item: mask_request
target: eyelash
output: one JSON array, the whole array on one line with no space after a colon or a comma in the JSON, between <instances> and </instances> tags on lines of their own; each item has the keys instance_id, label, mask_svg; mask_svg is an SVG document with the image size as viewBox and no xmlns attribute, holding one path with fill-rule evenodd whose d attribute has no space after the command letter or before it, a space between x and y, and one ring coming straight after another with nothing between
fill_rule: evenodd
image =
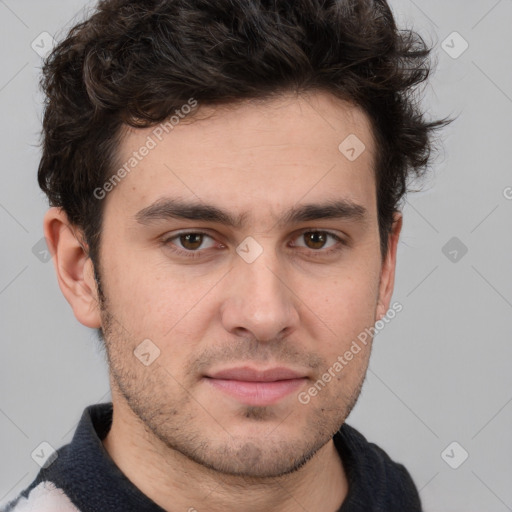
<instances>
[{"instance_id":1,"label":"eyelash","mask_svg":"<svg viewBox=\"0 0 512 512\"><path fill-rule=\"evenodd\" d=\"M182 256L190 258L198 258L202 257L204 252L208 251L208 249L192 251L193 250L186 250L178 248L170 242L181 237L182 236L191 234L198 235L202 235L213 238L210 234L200 231L189 231L185 232L182 232L166 238L162 240L162 244L170 249L174 253L179 256ZM319 250L310 249L311 256L316 257L325 257L341 251L348 245L347 242L335 234L328 231L311 229L301 231L297 238L306 234L311 233L315 234L316 233L325 234L335 239L338 243L338 244L326 250L318 249Z\"/></svg>"}]
</instances>

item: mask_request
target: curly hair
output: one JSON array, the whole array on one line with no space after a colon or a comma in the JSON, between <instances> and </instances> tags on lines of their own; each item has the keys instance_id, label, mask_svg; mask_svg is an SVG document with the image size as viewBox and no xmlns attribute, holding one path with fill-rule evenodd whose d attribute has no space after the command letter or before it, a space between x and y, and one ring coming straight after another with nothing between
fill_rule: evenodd
<instances>
[{"instance_id":1,"label":"curly hair","mask_svg":"<svg viewBox=\"0 0 512 512\"><path fill-rule=\"evenodd\" d=\"M92 192L112 175L123 126L148 127L161 123L192 96L201 104L215 105L268 97L287 92L325 91L361 107L369 117L377 147L375 169L379 228L382 256L387 252L388 235L401 200L408 190L410 178L420 178L428 168L434 143L433 132L451 121L446 120L426 121L416 94L417 86L426 81L431 69L429 57L431 51L419 34L411 30L399 30L387 2L382 0L101 0L87 20L73 27L44 63L41 84L46 97L43 125L42 155L38 172L39 185L49 198L50 205L62 207L71 223L82 229L93 263L98 256L102 219L102 203Z\"/></svg>"}]
</instances>

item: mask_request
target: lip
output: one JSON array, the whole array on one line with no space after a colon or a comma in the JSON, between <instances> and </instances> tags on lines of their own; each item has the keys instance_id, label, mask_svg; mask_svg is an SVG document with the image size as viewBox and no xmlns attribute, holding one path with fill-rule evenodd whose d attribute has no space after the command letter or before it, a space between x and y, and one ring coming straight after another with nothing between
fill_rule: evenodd
<instances>
[{"instance_id":1,"label":"lip","mask_svg":"<svg viewBox=\"0 0 512 512\"><path fill-rule=\"evenodd\" d=\"M234 398L245 405L262 406L274 404L283 399L304 384L308 376L284 367L279 367L262 370L246 367L239 367L221 370L205 376L205 380L217 390Z\"/></svg>"},{"instance_id":2,"label":"lip","mask_svg":"<svg viewBox=\"0 0 512 512\"><path fill-rule=\"evenodd\" d=\"M226 369L215 372L206 376L213 379L232 380L254 382L273 382L283 380L288 380L307 377L305 375L285 367L276 367L264 370L260 370L245 366L243 367L239 367Z\"/></svg>"}]
</instances>

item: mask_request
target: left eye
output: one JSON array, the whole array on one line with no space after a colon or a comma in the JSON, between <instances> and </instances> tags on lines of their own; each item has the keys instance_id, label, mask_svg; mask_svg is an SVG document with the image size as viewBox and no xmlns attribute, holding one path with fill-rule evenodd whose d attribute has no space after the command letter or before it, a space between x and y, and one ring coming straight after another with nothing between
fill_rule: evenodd
<instances>
[{"instance_id":1,"label":"left eye","mask_svg":"<svg viewBox=\"0 0 512 512\"><path fill-rule=\"evenodd\" d=\"M306 247L310 249L318 250L332 247L333 245L342 240L334 234L322 231L309 231L301 234L298 238L298 240L304 239L305 243L304 245L294 244L296 246ZM326 245L329 238L330 238L334 241L330 245Z\"/></svg>"}]
</instances>

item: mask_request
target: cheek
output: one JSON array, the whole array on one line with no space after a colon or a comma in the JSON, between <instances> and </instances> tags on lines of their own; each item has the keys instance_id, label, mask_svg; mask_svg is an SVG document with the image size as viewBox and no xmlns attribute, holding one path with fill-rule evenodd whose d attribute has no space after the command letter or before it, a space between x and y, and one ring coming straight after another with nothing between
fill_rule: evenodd
<instances>
[{"instance_id":1,"label":"cheek","mask_svg":"<svg viewBox=\"0 0 512 512\"><path fill-rule=\"evenodd\" d=\"M151 339L160 347L165 347L167 340L176 337L192 341L202 329L201 319L204 315L204 308L209 304L210 292L219 280L219 276L215 273L192 276L188 273L173 269L160 261L151 261L146 257L139 258L131 255L122 259L110 258L109 266L105 265L105 291L110 303L109 308L119 322L130 334L133 339Z\"/></svg>"},{"instance_id":2,"label":"cheek","mask_svg":"<svg viewBox=\"0 0 512 512\"><path fill-rule=\"evenodd\" d=\"M318 283L314 293L309 292L306 296L308 301L317 305L321 318L330 324L344 330L351 326L365 325L369 322L373 323L374 314L377 302L378 292L378 271L368 267L359 271L352 269L343 276Z\"/></svg>"},{"instance_id":3,"label":"cheek","mask_svg":"<svg viewBox=\"0 0 512 512\"><path fill-rule=\"evenodd\" d=\"M315 342L316 350L320 353L326 365L319 378L328 383L329 391L323 398L324 402L332 401L347 404L355 400L365 375L371 350L372 340L369 329L374 325L374 317L377 304L377 287L374 282L374 277L365 280L354 277L348 278L341 283L333 283L328 287L329 292L319 304L324 305L320 316L330 330L322 336L316 336Z\"/></svg>"}]
</instances>

